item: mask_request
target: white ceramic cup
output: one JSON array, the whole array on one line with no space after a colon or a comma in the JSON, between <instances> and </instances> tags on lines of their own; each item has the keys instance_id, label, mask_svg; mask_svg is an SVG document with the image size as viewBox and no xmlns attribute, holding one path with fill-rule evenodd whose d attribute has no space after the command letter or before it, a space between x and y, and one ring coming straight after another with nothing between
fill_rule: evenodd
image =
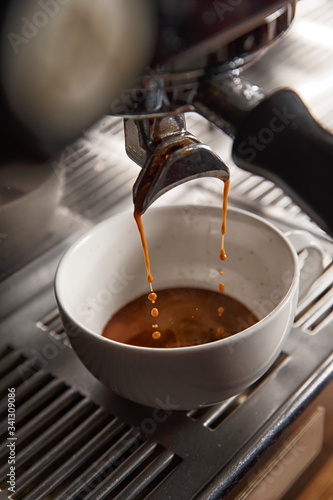
<instances>
[{"instance_id":1,"label":"white ceramic cup","mask_svg":"<svg viewBox=\"0 0 333 500\"><path fill-rule=\"evenodd\" d=\"M149 406L183 410L217 403L241 392L263 375L279 355L283 341L292 327L298 295L300 270L296 251L287 238L274 226L262 219L244 211L229 209L227 216L227 232L225 240L227 259L220 262L221 226L222 209L216 207L170 206L150 209L142 218L147 238L155 289L180 286L200 287L217 291L221 280L220 271L224 272L225 293L244 303L260 318L259 322L235 335L207 344L177 348L149 348L127 345L102 337L102 330L112 314L137 296L149 292L142 249L138 232L132 213L119 214L97 225L69 249L59 264L55 281L55 293L65 330L77 355L92 374L118 394L136 402ZM322 258L320 249L312 248L317 254L310 254L320 264L307 269L307 279L317 277ZM311 241L302 233L302 247L311 246Z\"/></svg>"}]
</instances>

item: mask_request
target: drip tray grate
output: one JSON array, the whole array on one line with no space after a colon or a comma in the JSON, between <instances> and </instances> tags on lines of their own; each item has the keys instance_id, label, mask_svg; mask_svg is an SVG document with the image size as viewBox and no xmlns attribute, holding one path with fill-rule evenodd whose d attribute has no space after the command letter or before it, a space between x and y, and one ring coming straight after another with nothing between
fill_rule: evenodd
<instances>
[{"instance_id":1,"label":"drip tray grate","mask_svg":"<svg viewBox=\"0 0 333 500\"><path fill-rule=\"evenodd\" d=\"M52 337L61 342L66 346L71 347L71 346L66 334L57 308L54 308L40 319L36 324L37 327L43 331L48 333Z\"/></svg>"},{"instance_id":2,"label":"drip tray grate","mask_svg":"<svg viewBox=\"0 0 333 500\"><path fill-rule=\"evenodd\" d=\"M210 407L196 409L188 412L188 416L195 421L200 421L202 425L211 430L214 431L246 401L256 390L260 386L276 371L281 364L285 362L288 357L286 353L282 352L268 371L256 382L250 386L247 390L242 393L227 400L220 404Z\"/></svg>"},{"instance_id":3,"label":"drip tray grate","mask_svg":"<svg viewBox=\"0 0 333 500\"><path fill-rule=\"evenodd\" d=\"M294 324L306 332L312 335L318 333L332 321L333 317L333 265L331 262L326 268L322 274L316 281L298 305Z\"/></svg>"},{"instance_id":4,"label":"drip tray grate","mask_svg":"<svg viewBox=\"0 0 333 500\"><path fill-rule=\"evenodd\" d=\"M57 378L45 372L33 372L27 379L25 366L28 360L14 349L7 347L1 354L1 366L15 383L16 415L15 421L16 433L16 477L15 494L11 497L16 500L41 500L47 498L54 498L66 500L83 498L87 499L104 498L144 498L173 471L181 461L179 457L156 442L148 442L146 436L136 428L127 424ZM2 441L0 448L0 488L5 492L7 485L8 462L7 431L8 433L7 389L1 400L1 411L0 434Z\"/></svg>"}]
</instances>

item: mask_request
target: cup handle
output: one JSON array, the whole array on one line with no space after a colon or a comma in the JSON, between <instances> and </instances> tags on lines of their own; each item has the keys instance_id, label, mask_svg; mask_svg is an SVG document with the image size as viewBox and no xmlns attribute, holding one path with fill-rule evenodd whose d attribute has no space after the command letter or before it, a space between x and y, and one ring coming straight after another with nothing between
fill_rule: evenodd
<instances>
[{"instance_id":1,"label":"cup handle","mask_svg":"<svg viewBox=\"0 0 333 500\"><path fill-rule=\"evenodd\" d=\"M284 233L295 249L298 254L305 250L307 251L306 255L300 262L300 268L299 300L306 294L310 287L321 275L324 269L325 250L317 238L315 238L312 234L302 230L294 230Z\"/></svg>"}]
</instances>

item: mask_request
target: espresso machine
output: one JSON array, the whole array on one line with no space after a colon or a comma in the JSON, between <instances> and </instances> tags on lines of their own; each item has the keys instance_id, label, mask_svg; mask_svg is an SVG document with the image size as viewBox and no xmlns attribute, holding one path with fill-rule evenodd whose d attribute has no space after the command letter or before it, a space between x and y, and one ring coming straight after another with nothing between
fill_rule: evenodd
<instances>
[{"instance_id":1,"label":"espresso machine","mask_svg":"<svg viewBox=\"0 0 333 500\"><path fill-rule=\"evenodd\" d=\"M216 499L295 498L311 473L323 463L326 448L333 440L328 424L332 413L333 342L332 335L332 178L333 142L323 110L321 125L298 94L283 82L306 66L308 85L313 78L326 97L324 79L329 70L330 48L307 44L304 34L321 25L323 35L333 29L327 0L321 0L315 8L309 0L211 0L86 0L5 1L1 4L2 47L1 57L0 244L0 310L1 436L7 438L7 388L15 388L17 433L15 492L8 490L8 451L4 444L0 449L0 498L28 499ZM154 209L153 203L222 203L221 180L231 179L230 203L262 215L284 231L302 228L320 239L326 253L323 273L299 303L293 329L278 360L262 378L243 393L217 405L184 412L146 408L118 397L94 379L81 365L69 346L54 300L53 279L59 260L70 244L100 220L137 203L141 213ZM326 69L318 83L316 69L321 63ZM269 83L276 78L279 89Z\"/></svg>"},{"instance_id":2,"label":"espresso machine","mask_svg":"<svg viewBox=\"0 0 333 500\"><path fill-rule=\"evenodd\" d=\"M22 155L34 162L45 160L72 141L105 112L124 117L126 153L143 168L134 187L134 199L141 183L147 178L154 178L142 211L167 190L181 183L199 176L229 175L223 162L186 131L184 112L197 112L233 139L232 158L241 168L276 180L325 231L332 232L331 188L332 136L314 120L300 98L292 90L282 89L266 97L259 86L243 78L242 69L255 61L288 30L295 16L296 1L221 2L217 0L209 2L187 0L183 2L141 1L134 5L129 0L125 2L103 2L93 7L81 2L46 2L41 6L37 3L10 2L4 29L7 39L3 46L3 100L8 126L3 139L3 155ZM168 160L157 169L153 157L161 156L161 150ZM64 30L73 22L70 36ZM15 140L20 142L21 148L12 148Z\"/></svg>"}]
</instances>

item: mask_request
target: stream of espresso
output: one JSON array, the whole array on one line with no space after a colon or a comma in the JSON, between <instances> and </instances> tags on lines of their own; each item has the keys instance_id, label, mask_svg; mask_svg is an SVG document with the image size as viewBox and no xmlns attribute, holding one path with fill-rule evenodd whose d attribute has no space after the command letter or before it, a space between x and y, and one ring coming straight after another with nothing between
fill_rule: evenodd
<instances>
[{"instance_id":1,"label":"stream of espresso","mask_svg":"<svg viewBox=\"0 0 333 500\"><path fill-rule=\"evenodd\" d=\"M147 273L147 280L150 285L151 292L153 292L152 286L153 278L151 271L149 255L148 247L144 231L142 220L142 214L140 210L137 205L135 205L134 212L134 218L136 222L139 232L142 244L144 255L145 262ZM222 208L222 223L221 228L222 240L220 254L220 259L224 260L227 258L224 246L224 242L226 231L227 202L230 184L230 180L224 181L223 207ZM154 300L156 300L156 296Z\"/></svg>"},{"instance_id":2,"label":"stream of espresso","mask_svg":"<svg viewBox=\"0 0 333 500\"><path fill-rule=\"evenodd\" d=\"M140 204L142 200L140 196L136 196L138 201L135 205L134 212L134 216L139 232L141 240L147 273L147 280L150 286L150 293L148 296L149 301L154 305L157 299L157 295L153 289L153 277L151 273L150 261L148 247L144 231L142 220L142 213ZM223 202L222 211L222 223L221 227L222 239L220 254L220 259L225 260L227 258L224 246L224 240L226 232L227 203L230 183L230 179L224 182ZM159 327L158 323L152 323L152 339L159 340L162 334L158 329ZM156 306L151 309L151 316L156 319L159 315L159 310ZM218 288L220 293L224 293L224 284L220 283Z\"/></svg>"},{"instance_id":3,"label":"stream of espresso","mask_svg":"<svg viewBox=\"0 0 333 500\"><path fill-rule=\"evenodd\" d=\"M103 336L124 343L137 346L161 348L183 347L202 344L225 338L249 327L256 323L259 319L246 306L235 299L224 294L224 283L220 282L217 291L195 288L172 288L154 291L152 285L153 281L147 244L142 223L140 205L140 200L134 209L134 216L140 234L144 255L150 292L135 299L123 307L110 318L103 331ZM230 182L226 181L224 185L221 232L223 237L219 256L222 261L226 259L226 252L224 246L224 240L226 229L227 202ZM150 306L150 315L146 310ZM219 275L225 274L221 270Z\"/></svg>"},{"instance_id":4,"label":"stream of espresso","mask_svg":"<svg viewBox=\"0 0 333 500\"><path fill-rule=\"evenodd\" d=\"M224 261L227 257L224 246L224 243L227 226L226 224L227 210L227 204L230 184L230 180L226 180L224 184L223 202L222 211L222 227L221 225L222 240L220 254L220 259ZM224 293L224 289L225 289L224 283L221 282L219 285L219 291L220 293ZM220 274L223 275L223 273L221 270Z\"/></svg>"}]
</instances>

